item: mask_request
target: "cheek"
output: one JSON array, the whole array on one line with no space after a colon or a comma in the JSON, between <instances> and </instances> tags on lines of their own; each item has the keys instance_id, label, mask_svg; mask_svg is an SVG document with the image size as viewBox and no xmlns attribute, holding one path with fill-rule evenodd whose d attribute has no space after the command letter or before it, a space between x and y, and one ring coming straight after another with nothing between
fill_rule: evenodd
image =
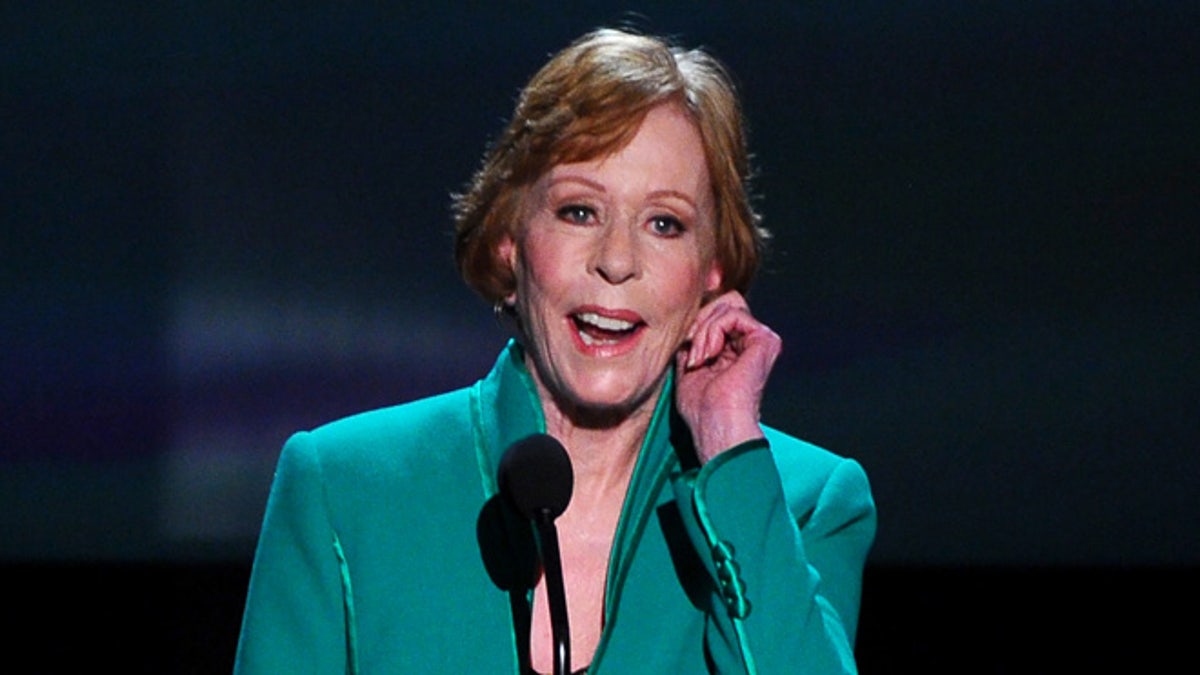
<instances>
[{"instance_id":1,"label":"cheek","mask_svg":"<svg viewBox=\"0 0 1200 675\"><path fill-rule=\"evenodd\" d=\"M663 312L671 317L678 330L685 330L689 329L707 296L705 280L697 267L688 266L686 270L680 270L669 279L664 279L660 288L675 289L676 292L656 293L655 297Z\"/></svg>"},{"instance_id":2,"label":"cheek","mask_svg":"<svg viewBox=\"0 0 1200 675\"><path fill-rule=\"evenodd\" d=\"M516 300L519 305L524 307L527 313L541 313L549 311L557 296L562 293L568 280L564 273L565 266L553 247L537 236L527 236L522 240L514 266L516 281Z\"/></svg>"},{"instance_id":3,"label":"cheek","mask_svg":"<svg viewBox=\"0 0 1200 675\"><path fill-rule=\"evenodd\" d=\"M553 271L549 268L536 243L526 241L521 248L521 254L518 259L516 266L518 282L518 291L527 294L536 294L548 286L552 286L548 278Z\"/></svg>"}]
</instances>

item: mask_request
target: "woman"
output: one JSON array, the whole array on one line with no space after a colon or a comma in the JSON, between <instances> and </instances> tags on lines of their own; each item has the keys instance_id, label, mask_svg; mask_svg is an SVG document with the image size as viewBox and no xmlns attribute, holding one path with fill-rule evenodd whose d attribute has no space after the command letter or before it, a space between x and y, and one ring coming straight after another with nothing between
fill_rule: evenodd
<instances>
[{"instance_id":1,"label":"woman","mask_svg":"<svg viewBox=\"0 0 1200 675\"><path fill-rule=\"evenodd\" d=\"M456 198L457 258L464 278L514 324L517 334L487 377L468 389L343 420L289 439L279 462L252 576L237 663L239 672L551 672L554 646L544 580L538 569L522 571L532 537L495 499L498 459L514 441L543 430L563 442L574 468L575 491L558 524L570 627L571 662L591 673L851 672L862 568L875 528L874 506L860 466L758 423L759 402L781 340L751 315L743 295L754 272L763 235L747 199L748 162L737 99L724 69L703 52L678 50L655 38L604 29L585 36L551 59L523 90L512 120L463 195Z\"/></svg>"}]
</instances>

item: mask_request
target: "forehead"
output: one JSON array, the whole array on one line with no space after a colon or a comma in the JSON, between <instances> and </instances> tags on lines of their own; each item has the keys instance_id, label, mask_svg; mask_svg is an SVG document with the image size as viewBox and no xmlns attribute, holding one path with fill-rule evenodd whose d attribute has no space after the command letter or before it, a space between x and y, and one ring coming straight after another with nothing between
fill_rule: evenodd
<instances>
[{"instance_id":1,"label":"forehead","mask_svg":"<svg viewBox=\"0 0 1200 675\"><path fill-rule=\"evenodd\" d=\"M676 104L664 104L651 109L644 117L628 143L594 160L562 163L551 167L543 177L543 181L555 182L560 179L574 176L615 183L614 188L624 185L652 190L669 190L684 193L698 202L711 200L711 189L705 151L701 135L691 117Z\"/></svg>"}]
</instances>

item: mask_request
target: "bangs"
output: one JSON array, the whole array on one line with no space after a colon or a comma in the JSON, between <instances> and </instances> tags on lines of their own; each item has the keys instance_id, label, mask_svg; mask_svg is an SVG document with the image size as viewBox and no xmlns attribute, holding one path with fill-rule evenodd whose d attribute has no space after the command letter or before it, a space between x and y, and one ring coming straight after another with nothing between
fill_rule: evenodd
<instances>
[{"instance_id":1,"label":"bangs","mask_svg":"<svg viewBox=\"0 0 1200 675\"><path fill-rule=\"evenodd\" d=\"M649 91L628 81L617 81L604 93L590 91L585 87L569 90L572 94L556 101L553 112L544 116L539 124L528 130L524 139L528 144L514 175L518 182L527 183L535 181L552 166L596 160L617 152L633 140L649 110L661 104L676 102L693 117L681 92L659 89Z\"/></svg>"}]
</instances>

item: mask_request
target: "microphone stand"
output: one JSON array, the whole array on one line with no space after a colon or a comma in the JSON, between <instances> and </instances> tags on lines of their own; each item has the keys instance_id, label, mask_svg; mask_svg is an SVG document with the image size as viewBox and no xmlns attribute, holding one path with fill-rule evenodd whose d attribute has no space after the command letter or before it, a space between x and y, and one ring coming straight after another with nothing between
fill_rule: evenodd
<instances>
[{"instance_id":1,"label":"microphone stand","mask_svg":"<svg viewBox=\"0 0 1200 675\"><path fill-rule=\"evenodd\" d=\"M560 554L556 529L553 516L548 509L541 509L534 520L539 536L547 589L547 594L554 646L554 675L570 675L570 642L569 625Z\"/></svg>"},{"instance_id":2,"label":"microphone stand","mask_svg":"<svg viewBox=\"0 0 1200 675\"><path fill-rule=\"evenodd\" d=\"M533 522L538 536L539 550L545 579L554 650L554 675L570 675L570 635L560 553L554 519L565 511L569 503L573 486L573 473L569 456L559 441L546 434L534 434L513 444L502 457L497 469L497 483L501 492L518 513Z\"/></svg>"}]
</instances>

